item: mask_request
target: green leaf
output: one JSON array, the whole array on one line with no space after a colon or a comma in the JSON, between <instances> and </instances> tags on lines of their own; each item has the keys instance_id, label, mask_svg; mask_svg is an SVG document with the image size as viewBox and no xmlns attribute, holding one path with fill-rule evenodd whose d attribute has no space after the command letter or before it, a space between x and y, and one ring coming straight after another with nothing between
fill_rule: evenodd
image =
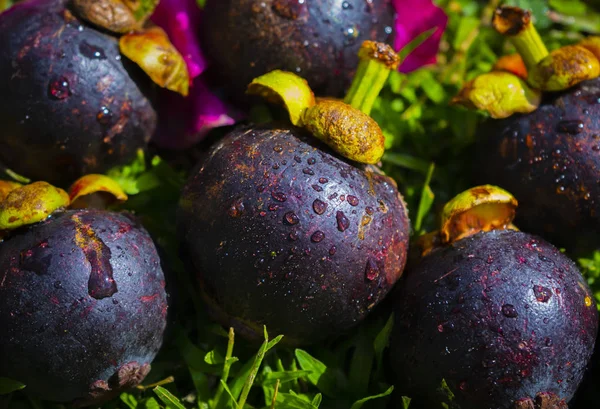
<instances>
[{"instance_id":1,"label":"green leaf","mask_svg":"<svg viewBox=\"0 0 600 409\"><path fill-rule=\"evenodd\" d=\"M315 395L311 403L313 406L318 408L320 405L322 401L322 395L323 394L319 393Z\"/></svg>"},{"instance_id":2,"label":"green leaf","mask_svg":"<svg viewBox=\"0 0 600 409\"><path fill-rule=\"evenodd\" d=\"M317 387L320 391L329 396L336 396L336 382L335 378L325 365L320 361L313 357L307 352L300 349L295 349L295 355L301 369L312 372L307 377L310 382Z\"/></svg>"},{"instance_id":3,"label":"green leaf","mask_svg":"<svg viewBox=\"0 0 600 409\"><path fill-rule=\"evenodd\" d=\"M0 395L8 394L16 391L24 389L26 385L20 382L4 377L0 377Z\"/></svg>"},{"instance_id":4,"label":"green leaf","mask_svg":"<svg viewBox=\"0 0 600 409\"><path fill-rule=\"evenodd\" d=\"M275 385L278 380L282 383L290 382L297 379L308 376L312 372L308 371L300 370L298 371L284 371L270 372L263 377L261 383L262 386L268 386Z\"/></svg>"},{"instance_id":5,"label":"green leaf","mask_svg":"<svg viewBox=\"0 0 600 409\"><path fill-rule=\"evenodd\" d=\"M139 4L138 8L134 11L134 17L139 21L149 17L153 12L156 7L159 3L159 0L139 0Z\"/></svg>"},{"instance_id":6,"label":"green leaf","mask_svg":"<svg viewBox=\"0 0 600 409\"><path fill-rule=\"evenodd\" d=\"M136 409L138 405L138 402L134 395L133 395L129 393L121 393L120 398L120 399L128 408L132 409Z\"/></svg>"},{"instance_id":7,"label":"green leaf","mask_svg":"<svg viewBox=\"0 0 600 409\"><path fill-rule=\"evenodd\" d=\"M210 365L219 365L223 364L225 360L224 357L216 350L214 349L210 351L204 356L204 362L205 362Z\"/></svg>"},{"instance_id":8,"label":"green leaf","mask_svg":"<svg viewBox=\"0 0 600 409\"><path fill-rule=\"evenodd\" d=\"M416 232L420 232L422 226L423 220L429 212L433 204L435 196L432 190L429 185L435 169L435 164L431 163L423 186L416 219L415 220L414 228Z\"/></svg>"},{"instance_id":9,"label":"green leaf","mask_svg":"<svg viewBox=\"0 0 600 409\"><path fill-rule=\"evenodd\" d=\"M358 334L350 364L349 375L349 384L351 393L350 398L363 396L368 392L368 388L371 375L374 357L374 351L371 339L366 334L362 329Z\"/></svg>"},{"instance_id":10,"label":"green leaf","mask_svg":"<svg viewBox=\"0 0 600 409\"><path fill-rule=\"evenodd\" d=\"M381 398L388 396L393 392L394 388L395 387L391 386L384 392L376 395L366 397L355 402L351 407L351 409L359 409L368 401Z\"/></svg>"},{"instance_id":11,"label":"green leaf","mask_svg":"<svg viewBox=\"0 0 600 409\"><path fill-rule=\"evenodd\" d=\"M590 258L580 258L578 262L581 268L582 273L586 279L596 299L597 306L600 311L600 250L597 250L592 254Z\"/></svg>"},{"instance_id":12,"label":"green leaf","mask_svg":"<svg viewBox=\"0 0 600 409\"><path fill-rule=\"evenodd\" d=\"M448 402L453 402L455 398L455 396L451 389L449 387L445 379L442 379L441 384L439 389L446 398L447 398Z\"/></svg>"},{"instance_id":13,"label":"green leaf","mask_svg":"<svg viewBox=\"0 0 600 409\"><path fill-rule=\"evenodd\" d=\"M430 167L430 163L424 160L418 158L411 155L399 153L391 152L386 152L383 157L383 162L388 162L401 167L419 172L424 174L428 173Z\"/></svg>"},{"instance_id":14,"label":"green leaf","mask_svg":"<svg viewBox=\"0 0 600 409\"><path fill-rule=\"evenodd\" d=\"M319 407L314 405L312 400L307 399L306 397L302 396L292 393L283 393L279 392L277 396L276 403L277 403L275 407L278 409L315 409Z\"/></svg>"},{"instance_id":15,"label":"green leaf","mask_svg":"<svg viewBox=\"0 0 600 409\"><path fill-rule=\"evenodd\" d=\"M153 390L160 400L166 405L167 409L186 409L181 403L179 399L172 394L166 389L160 386L156 386Z\"/></svg>"},{"instance_id":16,"label":"green leaf","mask_svg":"<svg viewBox=\"0 0 600 409\"><path fill-rule=\"evenodd\" d=\"M236 399L231 391L225 381L221 380L220 379L220 384L229 397L230 398L230 402L229 403L233 404L234 408L240 408L240 407L236 401Z\"/></svg>"},{"instance_id":17,"label":"green leaf","mask_svg":"<svg viewBox=\"0 0 600 409\"><path fill-rule=\"evenodd\" d=\"M391 332L393 328L394 320L394 314L392 313L388 319L385 325L382 329L377 335L374 341L374 348L376 360L378 367L382 367L383 356L385 349L388 345Z\"/></svg>"},{"instance_id":18,"label":"green leaf","mask_svg":"<svg viewBox=\"0 0 600 409\"><path fill-rule=\"evenodd\" d=\"M411 398L404 396L401 397L402 401L402 409L409 409L411 400Z\"/></svg>"},{"instance_id":19,"label":"green leaf","mask_svg":"<svg viewBox=\"0 0 600 409\"><path fill-rule=\"evenodd\" d=\"M461 49L462 44L466 42L468 36L472 35L473 32L478 29L481 20L477 17L465 17L460 20L459 25L452 43L454 49Z\"/></svg>"},{"instance_id":20,"label":"green leaf","mask_svg":"<svg viewBox=\"0 0 600 409\"><path fill-rule=\"evenodd\" d=\"M161 409L161 407L160 405L154 397L149 397L151 398L146 399L143 401L144 409Z\"/></svg>"}]
</instances>

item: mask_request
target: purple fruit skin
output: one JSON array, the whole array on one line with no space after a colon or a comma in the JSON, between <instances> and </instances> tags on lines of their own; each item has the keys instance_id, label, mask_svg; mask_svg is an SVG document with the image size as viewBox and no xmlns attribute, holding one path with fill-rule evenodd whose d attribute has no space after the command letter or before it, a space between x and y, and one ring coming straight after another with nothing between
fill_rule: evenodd
<instances>
[{"instance_id":1,"label":"purple fruit skin","mask_svg":"<svg viewBox=\"0 0 600 409\"><path fill-rule=\"evenodd\" d=\"M362 167L340 159L309 135L298 129L266 125L236 129L219 141L193 171L183 191L178 212L178 228L183 254L199 280L202 292L217 319L225 326L232 325L247 338L262 339L262 324L273 334L285 334L284 340L290 344L306 344L337 335L358 323L388 293L403 271L408 246L409 224L405 206L392 179L378 174L365 172Z\"/></svg>"},{"instance_id":2,"label":"purple fruit skin","mask_svg":"<svg viewBox=\"0 0 600 409\"><path fill-rule=\"evenodd\" d=\"M2 94L0 101L0 122L2 126L0 137L0 162L17 172L35 180L44 180L54 184L68 185L83 174L100 173L116 165L127 163L133 158L139 148L144 148L155 131L157 119L149 98L152 91L151 81L137 66L120 55L118 39L88 26L67 13L61 0L33 0L16 5L0 16L0 87ZM69 86L62 86L65 79Z\"/></svg>"},{"instance_id":3,"label":"purple fruit skin","mask_svg":"<svg viewBox=\"0 0 600 409\"><path fill-rule=\"evenodd\" d=\"M294 72L306 79L314 91L320 95L341 97L349 85L358 64L358 50L364 40L382 41L392 44L395 12L390 0L375 0L367 2L363 0L312 0L301 3L295 0L208 0L203 15L201 38L203 47L212 65L213 70L230 93L240 98L252 79L275 69L280 69Z\"/></svg>"},{"instance_id":4,"label":"purple fruit skin","mask_svg":"<svg viewBox=\"0 0 600 409\"><path fill-rule=\"evenodd\" d=\"M522 229L542 236L553 243L573 251L583 252L598 248L600 244L600 141L600 78L581 83L568 91L547 96L540 107L532 113L525 115L515 115L503 120L489 120L479 132L474 172L476 184L485 183L496 184L510 191L520 201L516 224Z\"/></svg>"},{"instance_id":5,"label":"purple fruit skin","mask_svg":"<svg viewBox=\"0 0 600 409\"><path fill-rule=\"evenodd\" d=\"M574 395L592 353L598 329L598 314L590 290L573 262L548 243L530 234L512 231L495 231L475 235L434 251L406 273L405 281L400 285L395 307L395 325L390 343L391 362L397 375L397 386L410 397L429 399L430 407L439 407L440 396L435 394L444 377L455 396L455 403L462 409L512 409L514 401L524 398L534 398L538 392L551 392L568 401ZM589 297L591 305L586 306L585 297Z\"/></svg>"},{"instance_id":6,"label":"purple fruit skin","mask_svg":"<svg viewBox=\"0 0 600 409\"><path fill-rule=\"evenodd\" d=\"M34 396L53 401L87 403L114 396L118 391L114 382L128 382L128 387L142 380L161 345L166 325L167 301L164 278L155 246L147 232L128 214L94 210L77 210L56 214L45 221L17 231L0 244L0 325L2 332L0 343L0 376L18 380L27 385L24 391ZM99 265L110 264L117 291L111 296L99 299L91 297L88 288L92 265L84 252L94 241L85 241L81 248L78 243L77 227L99 238L103 252ZM118 377L119 370L131 368L130 376ZM114 390L104 391L106 385Z\"/></svg>"}]
</instances>

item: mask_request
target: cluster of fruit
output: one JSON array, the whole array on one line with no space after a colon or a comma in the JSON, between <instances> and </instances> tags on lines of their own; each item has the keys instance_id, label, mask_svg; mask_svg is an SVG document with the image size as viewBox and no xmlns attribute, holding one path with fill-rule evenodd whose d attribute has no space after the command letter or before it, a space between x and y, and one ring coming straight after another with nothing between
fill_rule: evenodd
<instances>
[{"instance_id":1,"label":"cluster of fruit","mask_svg":"<svg viewBox=\"0 0 600 409\"><path fill-rule=\"evenodd\" d=\"M521 56L499 62L494 71L468 83L454 102L489 111L492 117L482 128L473 188L458 195L444 207L439 231L419 237L406 269L411 229L406 206L395 182L377 167L384 152L384 135L369 113L389 74L401 63L391 44L394 12L390 1L268 1L208 1L204 10L203 47L212 60L215 81L224 85L229 99L243 109L258 96L285 109L285 121L240 125L211 145L190 174L181 195L176 220L181 258L197 280L206 308L215 320L251 340L262 337L264 325L271 333L284 334L287 345L304 345L339 336L358 324L387 296L393 298L395 321L389 352L399 390L433 407L440 403L439 386L443 381L455 394L451 404L464 409L566 408L583 378L597 340L598 314L593 295L574 263L543 237L574 252L599 246L600 221L600 91L600 41L594 38L548 53L525 11L508 6L496 10L493 26L512 40ZM129 160L149 143L161 118L156 109L156 84L186 96L191 78L184 60L161 29L147 22L157 2L28 0L0 14L0 163L35 183L0 182L0 375L26 384L25 392L44 399L84 406L106 401L143 380L164 339L169 299L159 256L151 237L132 214L107 210L111 203L128 199L118 184L100 173ZM361 27L361 32L348 32L348 20Z\"/></svg>"}]
</instances>

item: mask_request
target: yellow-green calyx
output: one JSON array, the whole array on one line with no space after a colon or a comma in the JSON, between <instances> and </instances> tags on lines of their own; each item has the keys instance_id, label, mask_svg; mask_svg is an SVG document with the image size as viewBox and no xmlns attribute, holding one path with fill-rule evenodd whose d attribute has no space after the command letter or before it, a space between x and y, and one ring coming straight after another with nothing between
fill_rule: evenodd
<instances>
[{"instance_id":1,"label":"yellow-green calyx","mask_svg":"<svg viewBox=\"0 0 600 409\"><path fill-rule=\"evenodd\" d=\"M119 45L121 53L141 67L144 71L157 85L179 93L184 96L188 95L190 79L186 64L182 56L171 43L166 33L160 28L155 26L147 29L135 31L122 36L119 41Z\"/></svg>"},{"instance_id":2,"label":"yellow-green calyx","mask_svg":"<svg viewBox=\"0 0 600 409\"><path fill-rule=\"evenodd\" d=\"M114 196L116 200L123 201L128 198L118 185L111 179L103 175L88 175L81 178L72 185L69 195L66 191L42 181L35 182L25 185L12 182L0 181L0 232L15 229L19 227L36 223L44 220L56 211L72 207L76 203L82 204L82 198L98 193L110 194Z\"/></svg>"},{"instance_id":3,"label":"yellow-green calyx","mask_svg":"<svg viewBox=\"0 0 600 409\"><path fill-rule=\"evenodd\" d=\"M518 7L502 6L497 9L493 17L492 24L496 31L509 38L523 59L528 72L527 82L533 87L545 91L561 91L569 88L585 80L595 78L600 75L600 64L592 52L580 46L568 46L562 47L549 53L531 20L531 13Z\"/></svg>"},{"instance_id":4,"label":"yellow-green calyx","mask_svg":"<svg viewBox=\"0 0 600 409\"><path fill-rule=\"evenodd\" d=\"M514 228L512 224L518 204L517 200L508 192L496 186L484 185L471 188L456 196L444 206L441 223L440 238L442 243L450 243L480 232L501 229Z\"/></svg>"},{"instance_id":5,"label":"yellow-green calyx","mask_svg":"<svg viewBox=\"0 0 600 409\"><path fill-rule=\"evenodd\" d=\"M383 155L385 138L379 126L369 115L374 101L384 85L391 70L396 69L400 59L388 45L365 40L359 52L360 63L350 91L343 102L335 99L322 98L316 99L307 82L293 73L277 70L270 72L255 79L249 84L247 93L261 96L271 102L283 105L287 110L292 124L306 129L341 155L354 161L370 164L377 164Z\"/></svg>"},{"instance_id":6,"label":"yellow-green calyx","mask_svg":"<svg viewBox=\"0 0 600 409\"><path fill-rule=\"evenodd\" d=\"M465 85L457 96L453 98L452 103L462 105L468 108L483 110L487 111L492 118L505 118L510 116L515 113L528 113L536 110L540 103L541 99L541 92L529 87L526 82L516 75L508 72L500 71L483 74L477 77Z\"/></svg>"},{"instance_id":7,"label":"yellow-green calyx","mask_svg":"<svg viewBox=\"0 0 600 409\"><path fill-rule=\"evenodd\" d=\"M132 30L140 29L152 13L158 4L160 0L73 0L71 3L73 9L79 17L95 25L115 33L126 33Z\"/></svg>"},{"instance_id":8,"label":"yellow-green calyx","mask_svg":"<svg viewBox=\"0 0 600 409\"><path fill-rule=\"evenodd\" d=\"M387 80L392 70L396 70L400 63L400 59L397 53L388 44L371 41L364 41L358 53L359 59L359 64L351 86L347 94L344 99L344 102L361 111L367 115L370 115L373 104Z\"/></svg>"}]
</instances>

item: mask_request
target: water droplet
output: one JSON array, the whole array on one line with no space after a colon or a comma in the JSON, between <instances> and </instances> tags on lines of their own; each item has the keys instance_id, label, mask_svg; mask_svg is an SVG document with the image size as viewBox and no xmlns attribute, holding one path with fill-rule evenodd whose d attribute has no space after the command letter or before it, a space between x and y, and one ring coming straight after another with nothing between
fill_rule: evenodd
<instances>
[{"instance_id":1,"label":"water droplet","mask_svg":"<svg viewBox=\"0 0 600 409\"><path fill-rule=\"evenodd\" d=\"M551 290L547 288L537 285L536 284L533 288L534 294L538 302L544 302L544 303L549 301L552 295Z\"/></svg>"},{"instance_id":2,"label":"water droplet","mask_svg":"<svg viewBox=\"0 0 600 409\"><path fill-rule=\"evenodd\" d=\"M318 243L322 241L325 237L325 234L321 231L318 230L314 232L311 237L311 241Z\"/></svg>"},{"instance_id":3,"label":"water droplet","mask_svg":"<svg viewBox=\"0 0 600 409\"><path fill-rule=\"evenodd\" d=\"M318 199L316 199L313 203L313 209L316 214L321 215L326 211L327 207L327 203L324 202Z\"/></svg>"},{"instance_id":4,"label":"water droplet","mask_svg":"<svg viewBox=\"0 0 600 409\"><path fill-rule=\"evenodd\" d=\"M378 276L379 274L379 270L376 263L371 259L368 259L366 266L365 273L366 279L370 281L371 281L375 280Z\"/></svg>"},{"instance_id":5,"label":"water droplet","mask_svg":"<svg viewBox=\"0 0 600 409\"><path fill-rule=\"evenodd\" d=\"M82 41L79 46L79 50L81 54L88 58L93 59L99 59L103 60L107 58L104 51L101 47L95 46L91 44L86 41Z\"/></svg>"},{"instance_id":6,"label":"water droplet","mask_svg":"<svg viewBox=\"0 0 600 409\"><path fill-rule=\"evenodd\" d=\"M234 201L231 205L228 210L228 214L230 217L237 218L241 216L244 211L245 210L243 201L240 199Z\"/></svg>"},{"instance_id":7,"label":"water droplet","mask_svg":"<svg viewBox=\"0 0 600 409\"><path fill-rule=\"evenodd\" d=\"M504 304L502 307L502 311L503 315L509 318L515 318L519 315L518 314L514 306L510 304Z\"/></svg>"},{"instance_id":8,"label":"water droplet","mask_svg":"<svg viewBox=\"0 0 600 409\"><path fill-rule=\"evenodd\" d=\"M285 221L290 225L294 225L299 223L299 219L297 215L292 211L288 212L284 215L284 217Z\"/></svg>"},{"instance_id":9,"label":"water droplet","mask_svg":"<svg viewBox=\"0 0 600 409\"><path fill-rule=\"evenodd\" d=\"M344 45L347 46L353 45L360 34L358 29L356 25L353 25L344 29L343 28L344 40Z\"/></svg>"},{"instance_id":10,"label":"water droplet","mask_svg":"<svg viewBox=\"0 0 600 409\"><path fill-rule=\"evenodd\" d=\"M323 190L324 189L320 186L316 184L314 184L311 186L315 191L319 192L322 192Z\"/></svg>"},{"instance_id":11,"label":"water droplet","mask_svg":"<svg viewBox=\"0 0 600 409\"><path fill-rule=\"evenodd\" d=\"M336 253L337 249L335 245L334 245L329 249L329 253L332 257Z\"/></svg>"},{"instance_id":12,"label":"water droplet","mask_svg":"<svg viewBox=\"0 0 600 409\"><path fill-rule=\"evenodd\" d=\"M294 156L294 160L298 163L301 163L302 161L300 157L298 156Z\"/></svg>"},{"instance_id":13,"label":"water droplet","mask_svg":"<svg viewBox=\"0 0 600 409\"><path fill-rule=\"evenodd\" d=\"M468 386L466 381L462 381L461 383L460 381L459 388L462 391L468 390L467 389Z\"/></svg>"},{"instance_id":14,"label":"water droplet","mask_svg":"<svg viewBox=\"0 0 600 409\"><path fill-rule=\"evenodd\" d=\"M384 29L385 33L389 35L390 34L392 33L393 29L391 26L386 26Z\"/></svg>"},{"instance_id":15,"label":"water droplet","mask_svg":"<svg viewBox=\"0 0 600 409\"><path fill-rule=\"evenodd\" d=\"M564 132L569 134L573 134L575 135L581 133L584 129L584 123L580 120L563 120L565 121L560 121L557 125L558 132Z\"/></svg>"},{"instance_id":16,"label":"water droplet","mask_svg":"<svg viewBox=\"0 0 600 409\"><path fill-rule=\"evenodd\" d=\"M96 116L97 121L102 125L106 125L110 124L112 117L113 116L111 111L108 107L104 106L102 106Z\"/></svg>"},{"instance_id":17,"label":"water droplet","mask_svg":"<svg viewBox=\"0 0 600 409\"><path fill-rule=\"evenodd\" d=\"M549 347L552 346L553 343L551 339L547 337L545 339L545 345Z\"/></svg>"},{"instance_id":18,"label":"water droplet","mask_svg":"<svg viewBox=\"0 0 600 409\"><path fill-rule=\"evenodd\" d=\"M539 254L538 257L540 261L547 262L551 262L551 260L547 257L541 254Z\"/></svg>"},{"instance_id":19,"label":"water droplet","mask_svg":"<svg viewBox=\"0 0 600 409\"><path fill-rule=\"evenodd\" d=\"M347 1L343 1L342 4L342 9L346 10L353 9L353 6Z\"/></svg>"},{"instance_id":20,"label":"water droplet","mask_svg":"<svg viewBox=\"0 0 600 409\"><path fill-rule=\"evenodd\" d=\"M271 211L277 211L279 209L279 205L272 203L270 203L268 207L268 210Z\"/></svg>"},{"instance_id":21,"label":"water droplet","mask_svg":"<svg viewBox=\"0 0 600 409\"><path fill-rule=\"evenodd\" d=\"M55 80L50 82L49 87L49 95L53 98L58 100L62 100L67 98L71 95L71 91L69 82L66 78L62 76Z\"/></svg>"},{"instance_id":22,"label":"water droplet","mask_svg":"<svg viewBox=\"0 0 600 409\"><path fill-rule=\"evenodd\" d=\"M328 182L328 179L323 177L321 178L319 178L319 183L324 184Z\"/></svg>"},{"instance_id":23,"label":"water droplet","mask_svg":"<svg viewBox=\"0 0 600 409\"><path fill-rule=\"evenodd\" d=\"M304 174L310 175L314 175L314 171L310 168L304 168L303 171Z\"/></svg>"},{"instance_id":24,"label":"water droplet","mask_svg":"<svg viewBox=\"0 0 600 409\"><path fill-rule=\"evenodd\" d=\"M342 211L338 211L336 212L336 216L337 226L339 231L344 232L349 226L349 221L348 219Z\"/></svg>"},{"instance_id":25,"label":"water droplet","mask_svg":"<svg viewBox=\"0 0 600 409\"><path fill-rule=\"evenodd\" d=\"M546 324L550 321L549 320L548 318L544 318L543 321L544 324Z\"/></svg>"},{"instance_id":26,"label":"water droplet","mask_svg":"<svg viewBox=\"0 0 600 409\"><path fill-rule=\"evenodd\" d=\"M265 186L263 185L259 185L256 190L257 190L258 193L260 193L264 192L265 188Z\"/></svg>"},{"instance_id":27,"label":"water droplet","mask_svg":"<svg viewBox=\"0 0 600 409\"><path fill-rule=\"evenodd\" d=\"M279 145L275 145L273 149L275 152L279 153L283 151L283 147Z\"/></svg>"},{"instance_id":28,"label":"water droplet","mask_svg":"<svg viewBox=\"0 0 600 409\"><path fill-rule=\"evenodd\" d=\"M299 237L298 232L294 230L295 231L290 232L289 237L292 241L296 241Z\"/></svg>"},{"instance_id":29,"label":"water droplet","mask_svg":"<svg viewBox=\"0 0 600 409\"><path fill-rule=\"evenodd\" d=\"M483 367L488 368L493 367L496 365L497 361L493 359L489 359L491 360L482 360L481 364L482 364Z\"/></svg>"},{"instance_id":30,"label":"water droplet","mask_svg":"<svg viewBox=\"0 0 600 409\"><path fill-rule=\"evenodd\" d=\"M348 195L347 198L348 203L353 206L357 206L359 203L359 199L356 197L352 195Z\"/></svg>"},{"instance_id":31,"label":"water droplet","mask_svg":"<svg viewBox=\"0 0 600 409\"><path fill-rule=\"evenodd\" d=\"M372 207L368 206L365 208L365 212L369 215L373 215L374 211L374 209Z\"/></svg>"},{"instance_id":32,"label":"water droplet","mask_svg":"<svg viewBox=\"0 0 600 409\"><path fill-rule=\"evenodd\" d=\"M54 288L57 289L62 289L63 286L62 285L61 281L55 281L53 284Z\"/></svg>"},{"instance_id":33,"label":"water droplet","mask_svg":"<svg viewBox=\"0 0 600 409\"><path fill-rule=\"evenodd\" d=\"M285 193L277 191L273 191L271 195L273 199L280 202L284 202L287 200L287 196Z\"/></svg>"},{"instance_id":34,"label":"water droplet","mask_svg":"<svg viewBox=\"0 0 600 409\"><path fill-rule=\"evenodd\" d=\"M311 159L310 157L307 161L307 163L310 165L314 165L316 163L316 159L311 157Z\"/></svg>"}]
</instances>

